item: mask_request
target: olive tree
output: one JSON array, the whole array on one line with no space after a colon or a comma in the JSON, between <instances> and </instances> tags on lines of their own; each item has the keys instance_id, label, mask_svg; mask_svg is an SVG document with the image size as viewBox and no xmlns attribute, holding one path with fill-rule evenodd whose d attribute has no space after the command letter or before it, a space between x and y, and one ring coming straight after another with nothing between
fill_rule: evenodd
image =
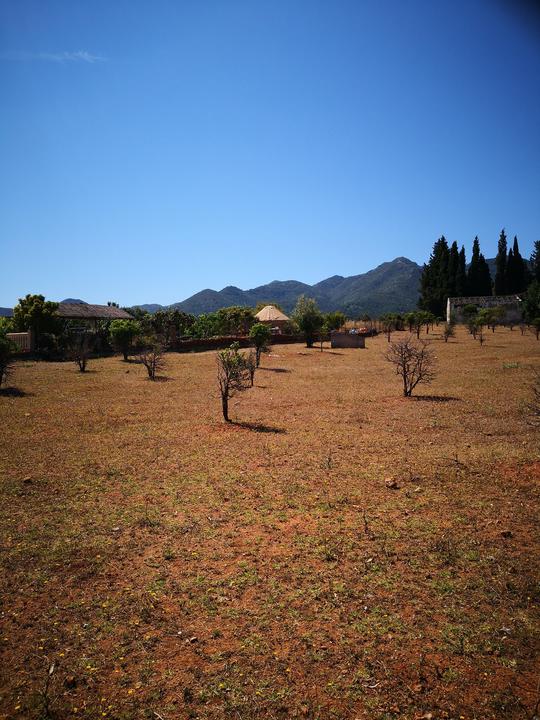
<instances>
[{"instance_id":1,"label":"olive tree","mask_svg":"<svg viewBox=\"0 0 540 720\"><path fill-rule=\"evenodd\" d=\"M263 323L256 323L250 328L249 337L255 347L255 364L258 369L260 363L261 353L268 351L271 339L271 331L269 326Z\"/></svg>"},{"instance_id":2,"label":"olive tree","mask_svg":"<svg viewBox=\"0 0 540 720\"><path fill-rule=\"evenodd\" d=\"M251 374L247 359L243 354L239 352L239 343L233 343L230 347L217 352L217 374L221 397L223 418L226 422L230 422L228 411L228 405L229 399L239 392L246 390L250 385Z\"/></svg>"},{"instance_id":3,"label":"olive tree","mask_svg":"<svg viewBox=\"0 0 540 720\"><path fill-rule=\"evenodd\" d=\"M447 343L449 338L454 337L455 337L455 323L451 321L451 322L445 324L443 331L443 336L445 343Z\"/></svg>"},{"instance_id":4,"label":"olive tree","mask_svg":"<svg viewBox=\"0 0 540 720\"><path fill-rule=\"evenodd\" d=\"M117 350L122 353L124 361L128 362L128 355L134 339L139 332L140 327L136 320L127 320L117 319L112 321L109 327L109 335L112 346Z\"/></svg>"},{"instance_id":5,"label":"olive tree","mask_svg":"<svg viewBox=\"0 0 540 720\"><path fill-rule=\"evenodd\" d=\"M403 393L404 397L410 397L417 385L422 383L427 384L435 378L435 358L431 349L426 342L414 340L410 335L409 337L392 343L384 354L386 360L394 365L396 374L402 378L403 386Z\"/></svg>"},{"instance_id":6,"label":"olive tree","mask_svg":"<svg viewBox=\"0 0 540 720\"><path fill-rule=\"evenodd\" d=\"M314 299L301 295L298 300L294 310L292 314L292 318L304 335L307 348L311 348L324 322L324 319Z\"/></svg>"}]
</instances>

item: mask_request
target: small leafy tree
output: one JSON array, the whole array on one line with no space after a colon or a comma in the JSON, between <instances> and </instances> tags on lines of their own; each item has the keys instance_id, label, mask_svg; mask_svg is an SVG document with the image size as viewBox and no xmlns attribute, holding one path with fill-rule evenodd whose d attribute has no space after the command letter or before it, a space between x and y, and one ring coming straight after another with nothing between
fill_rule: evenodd
<instances>
[{"instance_id":1,"label":"small leafy tree","mask_svg":"<svg viewBox=\"0 0 540 720\"><path fill-rule=\"evenodd\" d=\"M228 411L228 403L230 398L234 396L237 392L242 392L250 387L250 371L245 356L239 352L239 343L233 343L229 348L222 350L217 353L217 362L218 370L217 374L221 397L223 418L226 422L230 422Z\"/></svg>"},{"instance_id":2,"label":"small leafy tree","mask_svg":"<svg viewBox=\"0 0 540 720\"><path fill-rule=\"evenodd\" d=\"M12 342L8 339L4 333L0 333L0 386L11 374L13 368L13 364L12 360L14 347Z\"/></svg>"},{"instance_id":3,"label":"small leafy tree","mask_svg":"<svg viewBox=\"0 0 540 720\"><path fill-rule=\"evenodd\" d=\"M449 322L451 323L446 323L443 330L443 336L445 343L447 343L449 338L454 337L455 337L455 326L453 322Z\"/></svg>"},{"instance_id":4,"label":"small leafy tree","mask_svg":"<svg viewBox=\"0 0 540 720\"><path fill-rule=\"evenodd\" d=\"M140 328L139 323L134 320L127 320L117 319L112 321L109 327L109 333L110 341L113 347L123 354L124 361L128 362L128 355L134 339L139 332Z\"/></svg>"},{"instance_id":5,"label":"small leafy tree","mask_svg":"<svg viewBox=\"0 0 540 720\"><path fill-rule=\"evenodd\" d=\"M250 386L253 387L254 383L254 378L257 366L256 359L256 353L254 350L250 350L248 354L245 357L247 370L248 370L250 382Z\"/></svg>"},{"instance_id":6,"label":"small leafy tree","mask_svg":"<svg viewBox=\"0 0 540 720\"><path fill-rule=\"evenodd\" d=\"M479 342L481 347L482 347L485 341L484 328L483 324L480 322L481 323L477 323L477 325L475 339L478 339Z\"/></svg>"},{"instance_id":7,"label":"small leafy tree","mask_svg":"<svg viewBox=\"0 0 540 720\"><path fill-rule=\"evenodd\" d=\"M531 325L535 333L536 339L537 340L539 340L540 334L540 317L536 317L538 318L534 318L531 322Z\"/></svg>"},{"instance_id":8,"label":"small leafy tree","mask_svg":"<svg viewBox=\"0 0 540 720\"><path fill-rule=\"evenodd\" d=\"M412 336L409 337L392 343L384 355L387 361L394 365L396 374L401 376L403 384L403 395L408 398L419 383L429 384L435 377L435 358L431 349L426 342L413 340Z\"/></svg>"},{"instance_id":9,"label":"small leafy tree","mask_svg":"<svg viewBox=\"0 0 540 720\"><path fill-rule=\"evenodd\" d=\"M301 295L298 299L296 306L292 314L292 318L298 326L305 337L306 346L310 348L313 346L317 335L323 324L324 320L315 300Z\"/></svg>"},{"instance_id":10,"label":"small leafy tree","mask_svg":"<svg viewBox=\"0 0 540 720\"><path fill-rule=\"evenodd\" d=\"M412 333L416 326L416 323L417 313L413 312L409 312L405 314L404 319L404 323L407 327L409 332Z\"/></svg>"},{"instance_id":11,"label":"small leafy tree","mask_svg":"<svg viewBox=\"0 0 540 720\"><path fill-rule=\"evenodd\" d=\"M139 360L145 367L147 371L149 379L153 381L156 379L156 374L165 367L163 356L164 350L162 340L155 336L145 338L144 342L144 346L139 355Z\"/></svg>"},{"instance_id":12,"label":"small leafy tree","mask_svg":"<svg viewBox=\"0 0 540 720\"><path fill-rule=\"evenodd\" d=\"M391 334L394 329L396 329L395 317L392 313L388 313L381 316L380 319L382 330L386 336L389 343L391 339Z\"/></svg>"},{"instance_id":13,"label":"small leafy tree","mask_svg":"<svg viewBox=\"0 0 540 720\"><path fill-rule=\"evenodd\" d=\"M256 367L259 368L261 354L268 351L271 339L271 330L269 326L263 323L255 323L251 328L249 332L249 337L255 347L255 355Z\"/></svg>"},{"instance_id":14,"label":"small leafy tree","mask_svg":"<svg viewBox=\"0 0 540 720\"><path fill-rule=\"evenodd\" d=\"M478 306L473 304L466 304L462 309L462 315L465 323L467 324L469 320L475 317L478 311Z\"/></svg>"}]
</instances>

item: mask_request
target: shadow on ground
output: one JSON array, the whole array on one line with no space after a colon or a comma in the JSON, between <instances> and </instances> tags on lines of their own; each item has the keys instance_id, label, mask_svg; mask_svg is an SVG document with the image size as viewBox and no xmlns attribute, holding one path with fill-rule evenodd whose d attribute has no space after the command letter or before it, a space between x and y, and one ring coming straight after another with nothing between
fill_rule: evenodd
<instances>
[{"instance_id":1,"label":"shadow on ground","mask_svg":"<svg viewBox=\"0 0 540 720\"><path fill-rule=\"evenodd\" d=\"M436 402L440 403L449 402L459 401L461 399L454 397L450 396L428 395L423 395L417 396L413 395L410 399L415 401Z\"/></svg>"},{"instance_id":2,"label":"shadow on ground","mask_svg":"<svg viewBox=\"0 0 540 720\"><path fill-rule=\"evenodd\" d=\"M287 431L283 428L267 425L260 423L241 421L234 422L233 420L232 424L238 427L241 427L255 432L264 433L283 434Z\"/></svg>"},{"instance_id":3,"label":"shadow on ground","mask_svg":"<svg viewBox=\"0 0 540 720\"><path fill-rule=\"evenodd\" d=\"M19 388L15 387L6 387L4 388L0 388L0 396L15 397L22 397L33 396L33 393L29 393L24 391Z\"/></svg>"},{"instance_id":4,"label":"shadow on ground","mask_svg":"<svg viewBox=\"0 0 540 720\"><path fill-rule=\"evenodd\" d=\"M289 373L292 371L289 369L277 367L275 368L269 367L260 367L257 369L278 373Z\"/></svg>"}]
</instances>

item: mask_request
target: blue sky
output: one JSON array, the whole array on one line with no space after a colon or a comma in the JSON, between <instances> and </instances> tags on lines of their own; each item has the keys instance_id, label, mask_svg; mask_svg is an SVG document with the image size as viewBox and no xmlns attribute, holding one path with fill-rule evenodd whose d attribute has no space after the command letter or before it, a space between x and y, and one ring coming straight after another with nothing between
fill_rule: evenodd
<instances>
[{"instance_id":1,"label":"blue sky","mask_svg":"<svg viewBox=\"0 0 540 720\"><path fill-rule=\"evenodd\" d=\"M513 10L517 4L483 0L466 1L226 0L162 1L112 0L0 0L0 305L11 306L26 292L41 292L49 298L80 297L90 302L176 302L203 288L252 287L276 279L297 279L312 283L334 274L355 275L402 254L423 263L440 234L469 248L476 233L486 256L494 256L500 227L518 236L524 256L540 236L540 36L535 16Z\"/></svg>"}]
</instances>

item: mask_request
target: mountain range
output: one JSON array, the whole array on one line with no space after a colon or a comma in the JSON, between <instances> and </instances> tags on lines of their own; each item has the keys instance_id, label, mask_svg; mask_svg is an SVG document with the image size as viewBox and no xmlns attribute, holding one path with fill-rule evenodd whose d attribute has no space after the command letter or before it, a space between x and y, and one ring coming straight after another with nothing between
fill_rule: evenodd
<instances>
[{"instance_id":1,"label":"mountain range","mask_svg":"<svg viewBox=\"0 0 540 720\"><path fill-rule=\"evenodd\" d=\"M203 290L184 300L168 306L156 304L145 304L135 306L152 313L162 309L171 308L198 315L204 313L214 312L223 307L234 305L255 307L259 302L278 303L287 312L291 312L295 305L299 296L303 294L315 299L322 311L341 310L352 317L365 313L375 316L385 312L406 311L415 307L418 301L420 276L422 269L418 264L404 257L398 257L392 261L384 263L372 270L362 274L346 277L335 275L312 285L295 280L275 281L247 290L243 290L234 286L228 286L219 291L208 289Z\"/></svg>"},{"instance_id":2,"label":"mountain range","mask_svg":"<svg viewBox=\"0 0 540 720\"><path fill-rule=\"evenodd\" d=\"M195 315L212 312L231 305L254 307L259 303L277 303L289 314L302 294L315 299L322 311L341 310L351 317L357 317L363 314L374 316L387 312L399 312L413 309L417 306L422 267L405 257L398 257L390 262L386 262L365 273L346 277L335 275L311 285L296 280L276 281L247 290L232 286L228 286L219 291L208 289L203 290L182 301L167 305L150 303L133 306L151 313L167 309L178 309ZM0 316L12 316L12 308L0 308ZM495 272L495 259L486 259L493 276ZM66 298L61 302L84 303L82 299Z\"/></svg>"}]
</instances>

